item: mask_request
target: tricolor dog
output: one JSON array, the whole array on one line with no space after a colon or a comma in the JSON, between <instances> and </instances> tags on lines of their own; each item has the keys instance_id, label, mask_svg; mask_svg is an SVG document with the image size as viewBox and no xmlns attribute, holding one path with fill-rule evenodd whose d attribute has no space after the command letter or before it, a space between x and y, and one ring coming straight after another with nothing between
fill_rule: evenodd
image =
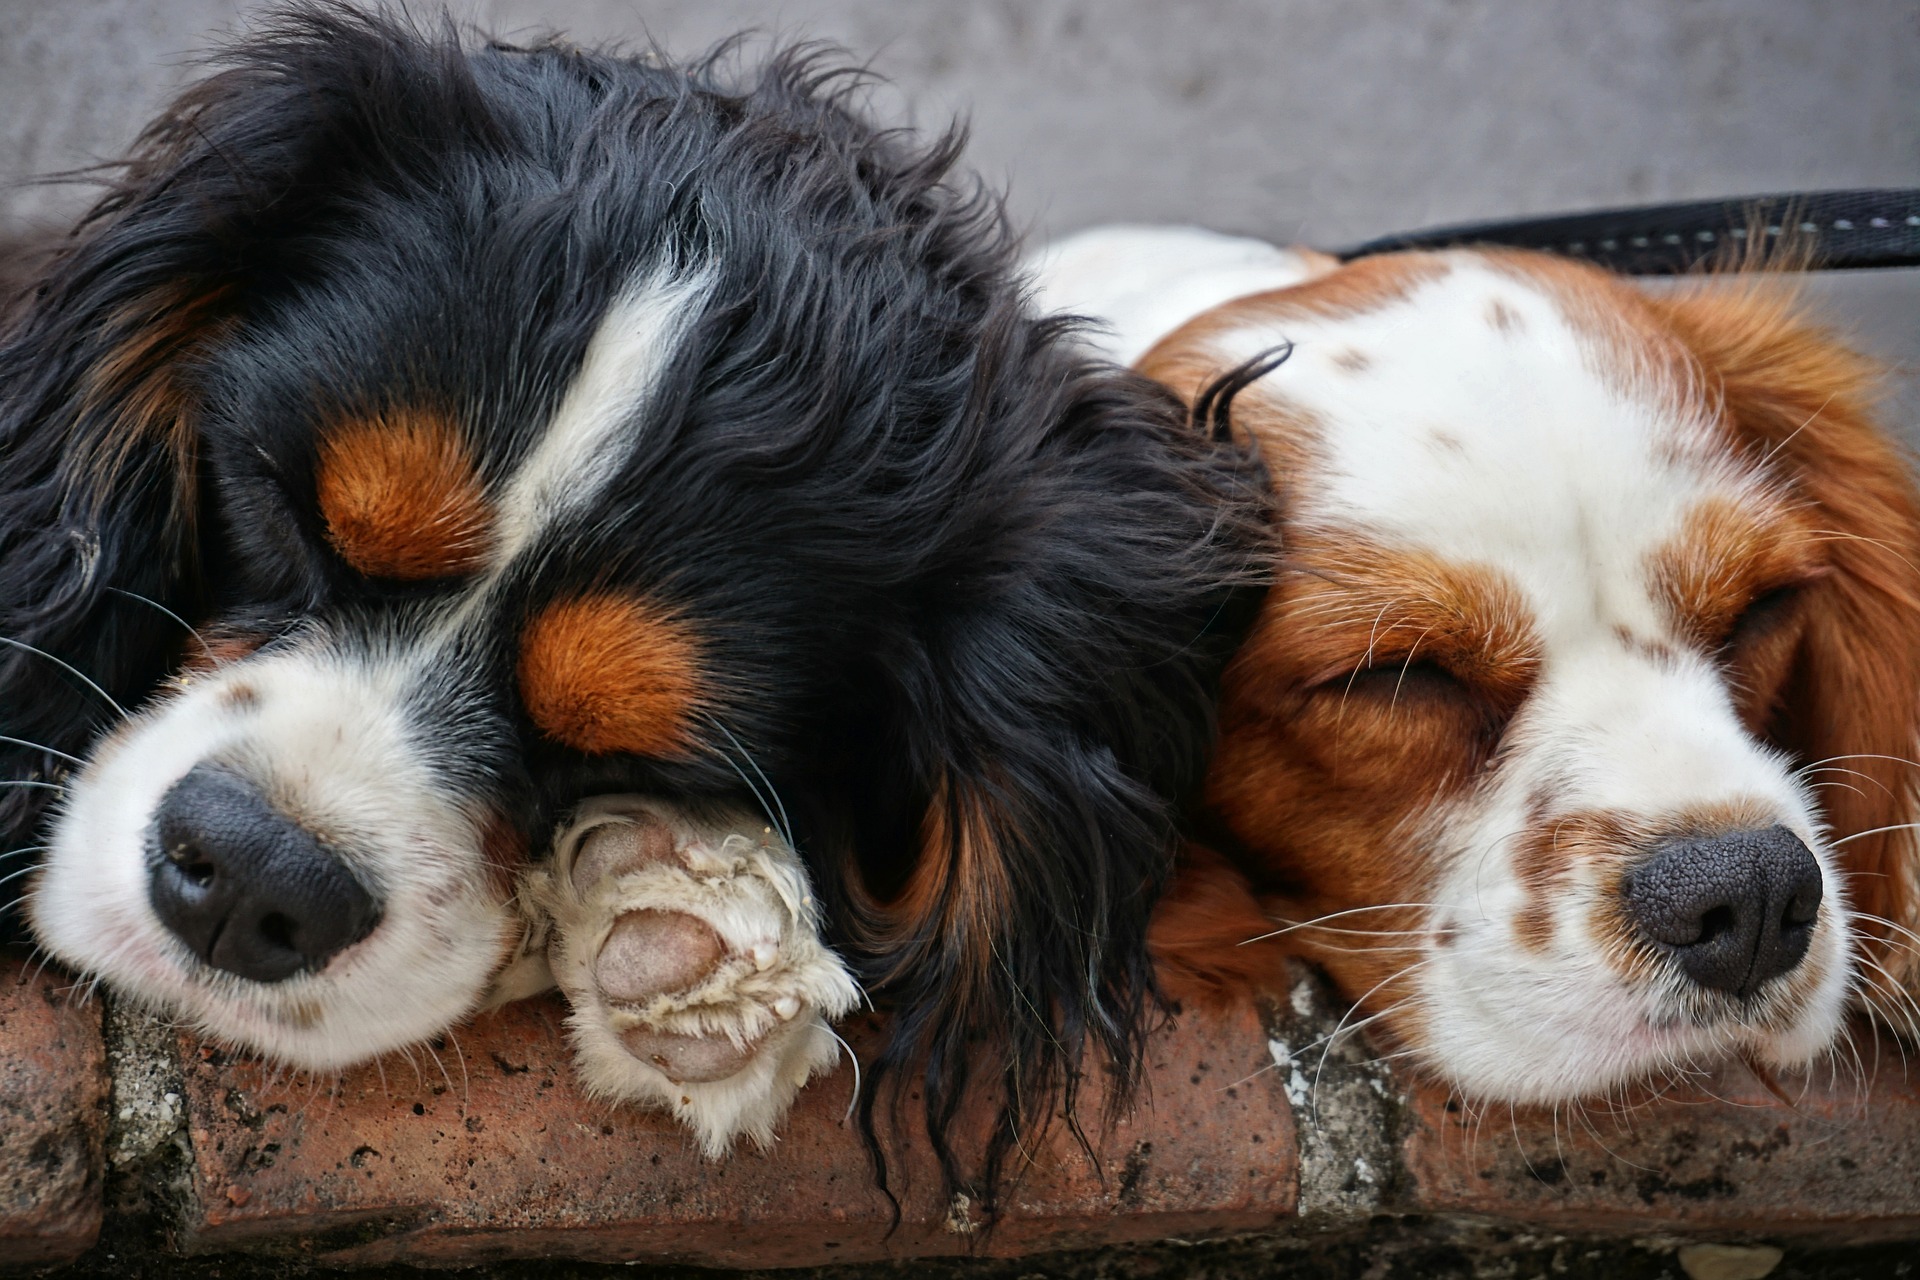
<instances>
[{"instance_id":1,"label":"tricolor dog","mask_svg":"<svg viewBox=\"0 0 1920 1280\"><path fill-rule=\"evenodd\" d=\"M1213 736L1214 688L1263 556L1265 487L1249 452L1194 435L1163 389L1088 359L1061 323L1035 317L997 201L954 172L955 139L920 146L860 114L855 82L809 55L681 64L567 46L475 44L338 7L286 8L150 127L110 193L33 275L0 336L0 821L27 926L52 956L223 1041L322 1072L435 1036L483 1005L557 979L574 1002L575 1047L596 1090L672 1109L717 1153L739 1135L764 1142L800 1084L838 1052L828 1025L865 991L896 1009L880 1068L920 1072L936 1142L972 1080L1005 1089L994 1152L1050 1115L1086 1045L1128 1072L1150 988L1144 930L1175 848L1174 799L1199 781Z\"/></svg>"}]
</instances>

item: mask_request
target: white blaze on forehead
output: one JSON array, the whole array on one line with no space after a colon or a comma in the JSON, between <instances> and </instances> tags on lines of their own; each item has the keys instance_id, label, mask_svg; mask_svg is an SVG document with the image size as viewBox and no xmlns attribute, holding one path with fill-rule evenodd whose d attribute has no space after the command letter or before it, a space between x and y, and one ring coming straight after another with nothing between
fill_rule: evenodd
<instances>
[{"instance_id":1,"label":"white blaze on forehead","mask_svg":"<svg viewBox=\"0 0 1920 1280\"><path fill-rule=\"evenodd\" d=\"M601 318L561 402L516 473L499 486L495 535L487 569L457 602L428 604L387 638L361 628L330 641L321 628L204 674L186 690L137 717L113 749L99 753L72 785L35 907L35 927L50 951L212 1031L304 1067L328 1070L435 1034L474 1007L519 923L485 863L486 805L464 802L447 783L441 750L456 755L496 731L488 700L460 681L472 666L448 655L465 635L487 628L493 593L546 527L595 501L646 433L637 430L713 286L714 272L665 264L631 280ZM170 787L202 760L245 776L278 809L327 841L383 901L380 926L318 971L275 984L252 983L200 967L150 909L145 849L154 814ZM412 694L430 690L434 712L422 717ZM420 634L399 634L421 620Z\"/></svg>"},{"instance_id":2,"label":"white blaze on forehead","mask_svg":"<svg viewBox=\"0 0 1920 1280\"><path fill-rule=\"evenodd\" d=\"M618 470L632 444L632 425L652 397L713 286L715 276L710 268L686 270L669 261L629 283L617 296L591 338L579 369L540 439L508 483L500 502L493 562L496 571L512 563L550 523L588 505Z\"/></svg>"},{"instance_id":3,"label":"white blaze on forehead","mask_svg":"<svg viewBox=\"0 0 1920 1280\"><path fill-rule=\"evenodd\" d=\"M1439 275L1360 315L1298 315L1246 324L1221 343L1222 369L1284 341L1294 353L1260 385L1318 422L1312 475L1293 478L1297 518L1353 527L1460 563L1493 565L1509 576L1538 607L1578 595L1579 627L1599 617L1640 630L1659 627L1645 584L1645 557L1679 533L1686 514L1709 495L1739 501L1760 495L1761 484L1711 444L1706 404L1688 412L1654 359L1638 358L1627 342L1578 328L1546 288L1461 255Z\"/></svg>"}]
</instances>

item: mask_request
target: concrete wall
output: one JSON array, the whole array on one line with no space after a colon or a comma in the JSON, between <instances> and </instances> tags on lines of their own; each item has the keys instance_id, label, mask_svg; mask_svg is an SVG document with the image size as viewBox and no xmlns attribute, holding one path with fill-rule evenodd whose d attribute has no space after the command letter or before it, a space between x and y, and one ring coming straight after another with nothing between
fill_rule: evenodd
<instances>
[{"instance_id":1,"label":"concrete wall","mask_svg":"<svg viewBox=\"0 0 1920 1280\"><path fill-rule=\"evenodd\" d=\"M1920 186L1920 2L1909 0L1199 0L458 0L453 11L500 34L556 27L584 40L655 38L672 51L694 51L742 27L840 42L895 82L881 102L887 113L932 125L965 113L974 123L974 164L1011 188L1015 214L1042 234L1113 220L1183 221L1326 246L1434 222L1608 204L1834 186ZM191 54L256 6L237 0L0 0L0 217L59 219L82 197L74 187L19 187L21 178L116 155L167 93L192 73ZM1815 296L1869 348L1909 369L1920 365L1920 272L1822 279ZM1901 416L1920 421L1910 373Z\"/></svg>"}]
</instances>

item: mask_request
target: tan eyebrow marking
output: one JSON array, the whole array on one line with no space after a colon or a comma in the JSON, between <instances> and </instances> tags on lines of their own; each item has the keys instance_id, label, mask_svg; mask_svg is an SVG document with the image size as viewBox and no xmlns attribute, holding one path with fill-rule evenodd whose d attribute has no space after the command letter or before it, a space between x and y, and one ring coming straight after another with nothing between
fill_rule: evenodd
<instances>
[{"instance_id":1,"label":"tan eyebrow marking","mask_svg":"<svg viewBox=\"0 0 1920 1280\"><path fill-rule=\"evenodd\" d=\"M553 604L533 619L522 637L519 676L521 694L531 720L546 736L587 754L624 753L658 757L687 756L697 745L689 723L703 703L702 646L690 626L656 603L639 597L611 593L582 596Z\"/></svg>"},{"instance_id":2,"label":"tan eyebrow marking","mask_svg":"<svg viewBox=\"0 0 1920 1280\"><path fill-rule=\"evenodd\" d=\"M318 500L330 540L343 559L366 576L412 581L450 577L479 568L492 544L492 517L480 477L459 426L443 412L413 407L360 418L329 431L322 440L316 476Z\"/></svg>"},{"instance_id":3,"label":"tan eyebrow marking","mask_svg":"<svg viewBox=\"0 0 1920 1280\"><path fill-rule=\"evenodd\" d=\"M1691 508L1675 536L1647 556L1645 571L1653 596L1677 634L1700 647L1712 649L1756 595L1779 586L1802 583L1819 574L1826 563L1818 537L1807 527L1804 515L1779 503L1759 506L1714 497Z\"/></svg>"}]
</instances>

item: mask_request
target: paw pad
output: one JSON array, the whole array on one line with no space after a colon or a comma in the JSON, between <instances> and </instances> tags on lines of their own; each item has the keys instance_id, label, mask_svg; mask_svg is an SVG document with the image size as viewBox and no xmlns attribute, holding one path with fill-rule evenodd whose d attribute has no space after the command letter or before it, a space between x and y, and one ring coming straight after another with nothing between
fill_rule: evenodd
<instances>
[{"instance_id":1,"label":"paw pad","mask_svg":"<svg viewBox=\"0 0 1920 1280\"><path fill-rule=\"evenodd\" d=\"M706 977L725 955L724 945L711 928L697 917L677 912L644 910L627 913L617 920L594 960L593 977L602 994L611 1001L626 1003L639 1002L690 988Z\"/></svg>"},{"instance_id":2,"label":"paw pad","mask_svg":"<svg viewBox=\"0 0 1920 1280\"><path fill-rule=\"evenodd\" d=\"M840 959L821 943L804 865L762 822L738 811L694 812L639 797L602 797L583 806L557 840L552 863L528 873L522 899L549 923L548 959L555 979L574 1006L569 1023L581 1072L592 1093L669 1108L696 1131L710 1154L720 1154L742 1133L763 1146L802 1083L838 1056L827 1020L849 1011L859 994Z\"/></svg>"}]
</instances>

